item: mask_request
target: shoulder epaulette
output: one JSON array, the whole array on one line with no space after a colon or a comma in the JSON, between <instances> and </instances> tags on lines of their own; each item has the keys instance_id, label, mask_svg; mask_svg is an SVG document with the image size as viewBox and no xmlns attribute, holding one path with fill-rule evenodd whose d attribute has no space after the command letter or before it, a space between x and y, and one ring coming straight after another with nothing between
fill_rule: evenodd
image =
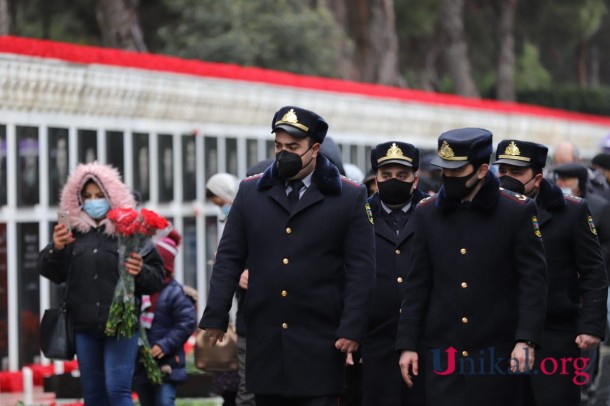
<instances>
[{"instance_id":1,"label":"shoulder epaulette","mask_svg":"<svg viewBox=\"0 0 610 406\"><path fill-rule=\"evenodd\" d=\"M512 200L521 204L525 204L529 199L527 196L513 192L504 188L500 187L499 189L500 195L504 196Z\"/></svg>"},{"instance_id":2,"label":"shoulder epaulette","mask_svg":"<svg viewBox=\"0 0 610 406\"><path fill-rule=\"evenodd\" d=\"M574 195L564 195L565 200L568 202L577 203L575 204L580 204L582 200L582 198Z\"/></svg>"},{"instance_id":3,"label":"shoulder epaulette","mask_svg":"<svg viewBox=\"0 0 610 406\"><path fill-rule=\"evenodd\" d=\"M243 179L244 183L245 181L249 181L261 178L263 174L264 173L260 173L258 174L252 175L245 178Z\"/></svg>"},{"instance_id":4,"label":"shoulder epaulette","mask_svg":"<svg viewBox=\"0 0 610 406\"><path fill-rule=\"evenodd\" d=\"M437 196L438 195L434 195L421 199L423 200L420 200L417 206L424 206L436 200Z\"/></svg>"},{"instance_id":5,"label":"shoulder epaulette","mask_svg":"<svg viewBox=\"0 0 610 406\"><path fill-rule=\"evenodd\" d=\"M357 187L361 185L361 183L359 183L346 177L342 175L341 176L341 180L346 182L347 183Z\"/></svg>"}]
</instances>

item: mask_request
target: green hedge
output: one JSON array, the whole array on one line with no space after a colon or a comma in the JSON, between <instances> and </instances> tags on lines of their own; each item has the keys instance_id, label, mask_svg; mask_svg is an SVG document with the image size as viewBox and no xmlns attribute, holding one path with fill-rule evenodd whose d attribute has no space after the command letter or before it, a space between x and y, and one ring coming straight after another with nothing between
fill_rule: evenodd
<instances>
[{"instance_id":1,"label":"green hedge","mask_svg":"<svg viewBox=\"0 0 610 406\"><path fill-rule=\"evenodd\" d=\"M610 87L583 88L578 86L563 86L544 90L534 90L522 91L517 93L517 101L521 103L538 105L591 114L610 116Z\"/></svg>"}]
</instances>

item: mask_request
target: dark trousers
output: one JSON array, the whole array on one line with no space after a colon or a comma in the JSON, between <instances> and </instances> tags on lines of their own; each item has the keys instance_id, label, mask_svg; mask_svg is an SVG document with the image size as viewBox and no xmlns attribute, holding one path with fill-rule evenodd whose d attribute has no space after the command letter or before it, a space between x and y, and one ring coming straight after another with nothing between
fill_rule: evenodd
<instances>
[{"instance_id":1,"label":"dark trousers","mask_svg":"<svg viewBox=\"0 0 610 406\"><path fill-rule=\"evenodd\" d=\"M338 406L338 396L318 397L288 397L269 395L255 395L256 406Z\"/></svg>"}]
</instances>

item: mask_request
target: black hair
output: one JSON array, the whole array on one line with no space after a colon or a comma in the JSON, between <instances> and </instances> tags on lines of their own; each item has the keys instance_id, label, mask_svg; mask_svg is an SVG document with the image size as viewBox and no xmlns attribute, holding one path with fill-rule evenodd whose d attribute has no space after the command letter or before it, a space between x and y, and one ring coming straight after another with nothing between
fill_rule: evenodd
<instances>
[{"instance_id":1,"label":"black hair","mask_svg":"<svg viewBox=\"0 0 610 406\"><path fill-rule=\"evenodd\" d=\"M206 199L212 199L212 198L217 196L217 195L213 193L210 189L206 188Z\"/></svg>"}]
</instances>

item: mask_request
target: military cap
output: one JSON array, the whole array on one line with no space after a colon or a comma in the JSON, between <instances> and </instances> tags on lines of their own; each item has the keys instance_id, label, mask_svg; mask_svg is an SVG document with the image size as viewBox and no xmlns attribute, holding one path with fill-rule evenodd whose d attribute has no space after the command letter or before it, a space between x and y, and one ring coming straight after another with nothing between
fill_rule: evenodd
<instances>
[{"instance_id":1,"label":"military cap","mask_svg":"<svg viewBox=\"0 0 610 406\"><path fill-rule=\"evenodd\" d=\"M493 164L505 164L522 167L526 167L530 166L536 168L544 168L547 160L548 148L544 145L532 142L516 140L503 140L498 145L496 152L496 160Z\"/></svg>"},{"instance_id":2,"label":"military cap","mask_svg":"<svg viewBox=\"0 0 610 406\"><path fill-rule=\"evenodd\" d=\"M470 163L475 163L488 162L492 151L492 133L486 129L476 128L462 128L448 131L441 134L438 140L438 155L431 162L431 164L442 168L453 169L460 168Z\"/></svg>"},{"instance_id":3,"label":"military cap","mask_svg":"<svg viewBox=\"0 0 610 406\"><path fill-rule=\"evenodd\" d=\"M553 170L554 174L559 177L568 178L577 178L579 182L579 186L581 190L585 187L588 177L588 172L587 167L582 164L578 163L568 163L557 166Z\"/></svg>"},{"instance_id":4,"label":"military cap","mask_svg":"<svg viewBox=\"0 0 610 406\"><path fill-rule=\"evenodd\" d=\"M593 158L591 162L592 164L607 170L610 170L610 153L601 153L599 154L598 154L594 157Z\"/></svg>"},{"instance_id":5,"label":"military cap","mask_svg":"<svg viewBox=\"0 0 610 406\"><path fill-rule=\"evenodd\" d=\"M327 133L328 125L324 119L314 112L301 108L293 106L286 106L279 109L275 114L272 121L272 132L276 132L279 128L285 131L291 135L298 138L312 137L317 143L322 143Z\"/></svg>"},{"instance_id":6,"label":"military cap","mask_svg":"<svg viewBox=\"0 0 610 406\"><path fill-rule=\"evenodd\" d=\"M371 150L371 164L374 171L376 171L379 167L390 164L398 164L413 168L413 172L417 170L419 166L419 150L411 144L397 141L392 141L380 144Z\"/></svg>"}]
</instances>

